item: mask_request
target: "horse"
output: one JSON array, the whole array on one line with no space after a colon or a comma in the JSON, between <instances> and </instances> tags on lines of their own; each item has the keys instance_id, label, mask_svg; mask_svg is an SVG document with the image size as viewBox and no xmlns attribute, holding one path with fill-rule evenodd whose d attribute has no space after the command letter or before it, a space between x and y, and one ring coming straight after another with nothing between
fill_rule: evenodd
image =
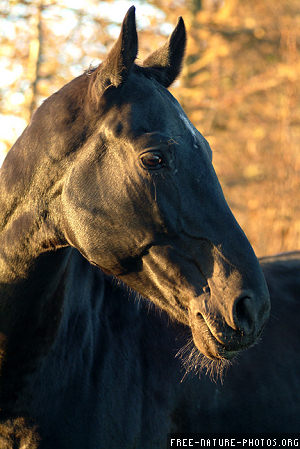
<instances>
[{"instance_id":1,"label":"horse","mask_svg":"<svg viewBox=\"0 0 300 449\"><path fill-rule=\"evenodd\" d=\"M294 394L297 384L299 330L295 324L299 295L299 255L264 260L261 266L251 246L227 205L212 164L212 152L207 141L192 124L168 88L180 73L186 44L185 26L181 17L165 44L139 65L135 63L138 49L135 8L131 6L123 21L119 37L102 63L77 77L47 99L35 112L28 126L8 153L0 172L0 341L1 355L0 386L0 446L4 449L20 448L43 449L164 448L168 432L220 432L226 430L277 431L279 423L287 431L298 429L299 401ZM189 371L214 373L220 376L230 366L222 384L213 382L206 376L191 375ZM269 320L271 303L267 283L277 321Z\"/></svg>"}]
</instances>

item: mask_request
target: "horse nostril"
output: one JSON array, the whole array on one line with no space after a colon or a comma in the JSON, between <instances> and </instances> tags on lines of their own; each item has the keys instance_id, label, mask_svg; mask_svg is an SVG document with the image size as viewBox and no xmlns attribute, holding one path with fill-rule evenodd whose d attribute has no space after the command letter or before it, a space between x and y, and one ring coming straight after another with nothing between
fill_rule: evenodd
<instances>
[{"instance_id":1,"label":"horse nostril","mask_svg":"<svg viewBox=\"0 0 300 449\"><path fill-rule=\"evenodd\" d=\"M253 330L255 326L256 314L255 307L251 297L249 296L241 296L235 301L233 315L235 324L239 330L245 334L250 334Z\"/></svg>"}]
</instances>

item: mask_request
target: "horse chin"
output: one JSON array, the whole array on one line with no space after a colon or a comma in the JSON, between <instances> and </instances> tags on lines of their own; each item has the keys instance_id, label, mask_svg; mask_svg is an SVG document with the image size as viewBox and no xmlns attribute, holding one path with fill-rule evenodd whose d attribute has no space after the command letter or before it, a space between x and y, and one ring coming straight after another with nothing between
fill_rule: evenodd
<instances>
[{"instance_id":1,"label":"horse chin","mask_svg":"<svg viewBox=\"0 0 300 449\"><path fill-rule=\"evenodd\" d=\"M178 351L177 355L181 360L185 372L183 378L190 374L202 376L202 374L209 376L211 380L217 383L219 380L222 384L226 373L232 364L232 360L239 351L225 351L224 348L219 348L218 345L220 346L218 342L213 347L210 341L209 344L202 339L196 337L198 336L194 336Z\"/></svg>"}]
</instances>

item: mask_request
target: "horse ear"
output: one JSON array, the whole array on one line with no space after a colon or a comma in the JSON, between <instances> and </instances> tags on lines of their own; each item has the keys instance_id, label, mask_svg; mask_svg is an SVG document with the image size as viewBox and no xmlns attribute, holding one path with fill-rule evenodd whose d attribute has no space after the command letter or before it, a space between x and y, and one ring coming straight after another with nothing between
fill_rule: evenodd
<instances>
[{"instance_id":1,"label":"horse ear","mask_svg":"<svg viewBox=\"0 0 300 449\"><path fill-rule=\"evenodd\" d=\"M97 69L97 82L104 88L111 84L117 87L125 81L132 66L136 58L138 49L138 42L135 18L135 7L131 6L124 18L118 39L103 62Z\"/></svg>"},{"instance_id":2,"label":"horse ear","mask_svg":"<svg viewBox=\"0 0 300 449\"><path fill-rule=\"evenodd\" d=\"M150 70L153 77L157 79L160 83L168 88L180 73L184 55L186 43L186 32L183 19L180 17L174 30L165 44L160 48L154 52L143 62L143 66Z\"/></svg>"}]
</instances>

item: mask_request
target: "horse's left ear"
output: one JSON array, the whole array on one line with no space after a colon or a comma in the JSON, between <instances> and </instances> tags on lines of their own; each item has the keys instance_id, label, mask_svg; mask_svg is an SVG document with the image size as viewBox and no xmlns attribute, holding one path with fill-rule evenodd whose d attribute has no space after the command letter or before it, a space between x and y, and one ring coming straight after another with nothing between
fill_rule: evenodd
<instances>
[{"instance_id":1,"label":"horse's left ear","mask_svg":"<svg viewBox=\"0 0 300 449\"><path fill-rule=\"evenodd\" d=\"M125 81L132 66L136 58L138 49L138 42L135 18L135 7L133 6L129 8L129 9L123 21L119 37L103 62L96 71L97 73L97 83L102 89L110 85L117 87Z\"/></svg>"},{"instance_id":2,"label":"horse's left ear","mask_svg":"<svg viewBox=\"0 0 300 449\"><path fill-rule=\"evenodd\" d=\"M150 71L151 75L159 81L164 87L169 87L180 73L183 60L186 43L186 32L183 19L180 17L174 30L165 44L160 48L151 54L143 63L143 67Z\"/></svg>"}]
</instances>

